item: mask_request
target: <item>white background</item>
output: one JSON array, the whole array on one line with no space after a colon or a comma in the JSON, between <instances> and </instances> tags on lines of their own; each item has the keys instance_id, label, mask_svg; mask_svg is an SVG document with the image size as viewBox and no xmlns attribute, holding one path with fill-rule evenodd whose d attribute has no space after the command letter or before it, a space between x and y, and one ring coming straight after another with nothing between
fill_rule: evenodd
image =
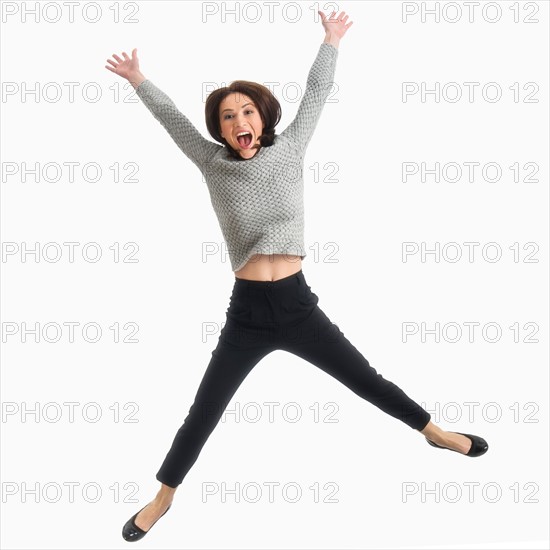
<instances>
[{"instance_id":1,"label":"white background","mask_svg":"<svg viewBox=\"0 0 550 550\"><path fill-rule=\"evenodd\" d=\"M355 21L339 47L335 101L326 104L305 158L306 248L303 271L322 308L374 367L432 413L432 420L444 429L481 435L489 442L489 453L474 459L430 447L419 433L383 413L310 364L284 351L273 352L254 368L228 407L256 403L264 413L257 423L229 416L217 426L177 493L172 508L139 545L143 548L548 548L548 2L498 2L502 15L494 23L483 17L480 2L470 22L465 3L458 21L415 14L404 21L401 1L337 3ZM127 548L120 532L125 521L154 497L159 486L154 476L188 411L222 327L234 279L226 254L203 255L203 246L223 247L223 240L201 175L121 78L104 68L107 57L137 48L142 72L164 90L205 136L203 82L221 86L238 79L280 83L274 90L284 110L278 133L292 120L298 104L284 98L284 86L303 86L324 34L313 3L300 3L303 12L294 23L283 17L283 1L274 7L274 21L262 2L260 22L250 22L253 11L222 19L221 2L208 5L221 11L203 21L202 2L118 3L121 21L115 22L112 2L99 2L102 12L95 24L84 20L80 3L71 22L66 6L58 23L21 16L35 2L2 4L2 323L2 547L12 549ZM458 182L400 176L403 163L495 163L503 169L498 182L484 179L478 167L472 182L465 171ZM78 328L73 344L64 330L59 343L7 334L8 328L70 322L99 324L104 332L97 344L85 342ZM473 102L417 94L402 100L404 81L429 87L478 82ZM56 183L7 173L8 166L79 162L73 182L66 171ZM460 261L400 256L403 243L458 243L464 255ZM457 342L414 335L403 341L401 331L406 322L428 327L455 323L464 330ZM258 502L200 494L206 481L217 487L251 483L265 489ZM22 261L20 247L59 242L64 254L55 263L29 255ZM138 343L114 343L111 325L136 323ZM111 245L137 242L137 263L114 262ZM114 182L110 165L137 162L136 182ZM137 403L136 422L113 421L113 404ZM338 406L334 423L313 420L312 404ZM95 264L81 257L82 244L99 242L104 256ZM337 182L328 182L329 169L315 182L314 164L337 163ZM302 409L302 419L294 424L281 416L282 407L293 401ZM104 175L96 182L86 181L80 169L85 163L98 163ZM489 241L500 245L503 257L492 263L480 251ZM81 417L85 403L97 403L103 415L96 423ZM491 103L480 92L489 81L499 85L503 97ZM302 488L302 498L294 504L280 492L291 481ZM489 322L502 328L501 340L491 343L480 331ZM438 492L402 498L403 483ZM80 242L73 264L61 243ZM102 93L97 102L81 94L86 84ZM535 262L527 263L525 243L536 243ZM470 263L463 242L480 242ZM56 422L47 422L43 410L54 416L56 402L63 414ZM41 93L48 84L62 96L49 100ZM469 341L465 323L479 323L473 341ZM265 402L280 403L271 424ZM70 422L66 402L77 402L75 422ZM530 182L525 164L534 163L539 169ZM280 483L270 503L266 483ZM434 8L436 3L408 3L413 9ZM20 415L38 402L39 416ZM314 502L313 484L320 486L322 502ZM518 183L509 167L516 163L521 169ZM491 487L499 487L503 495L494 503ZM513 244L519 242L520 261L514 261ZM479 403L469 418L466 402ZM75 483L75 497L70 499L67 483ZM468 484L478 484L471 503ZM72 102L67 83L76 83ZM463 490L456 503L453 486ZM39 92L24 96L24 86ZM521 96L514 102L514 82ZM102 489L95 503L93 487Z\"/></svg>"}]
</instances>

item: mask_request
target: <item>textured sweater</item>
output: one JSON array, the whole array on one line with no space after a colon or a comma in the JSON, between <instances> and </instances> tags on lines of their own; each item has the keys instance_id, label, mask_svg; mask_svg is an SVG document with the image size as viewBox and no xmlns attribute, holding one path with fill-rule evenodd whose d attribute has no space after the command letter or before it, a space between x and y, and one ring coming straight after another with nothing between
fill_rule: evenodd
<instances>
[{"instance_id":1,"label":"textured sweater","mask_svg":"<svg viewBox=\"0 0 550 550\"><path fill-rule=\"evenodd\" d=\"M240 160L231 156L225 146L205 139L185 115L179 111L172 100L149 80L144 80L136 89L136 93L158 121L163 125L180 149L201 170L208 188L213 207L226 243L233 272L239 271L254 254L274 254L295 255L305 258L304 233L303 169L304 154L332 86L338 52L336 47L327 43L322 43L308 74L306 86L294 119L281 134L275 135L273 145L261 147L252 158Z\"/></svg>"}]
</instances>

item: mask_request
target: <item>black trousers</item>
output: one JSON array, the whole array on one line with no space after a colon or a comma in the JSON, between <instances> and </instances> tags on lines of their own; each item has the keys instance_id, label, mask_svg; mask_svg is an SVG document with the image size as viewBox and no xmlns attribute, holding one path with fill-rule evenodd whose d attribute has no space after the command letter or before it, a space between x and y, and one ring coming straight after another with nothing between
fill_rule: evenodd
<instances>
[{"instance_id":1,"label":"black trousers","mask_svg":"<svg viewBox=\"0 0 550 550\"><path fill-rule=\"evenodd\" d=\"M378 373L318 306L318 297L307 283L302 270L292 275L275 281L253 281L236 278L226 315L226 322L184 423L179 429L156 477L158 481L174 488L180 484L197 459L206 441L216 426L237 389L256 364L273 350L285 350L302 358L318 367L344 384L354 392L383 411L419 431L423 429L431 419L431 415L402 391L399 387Z\"/></svg>"}]
</instances>

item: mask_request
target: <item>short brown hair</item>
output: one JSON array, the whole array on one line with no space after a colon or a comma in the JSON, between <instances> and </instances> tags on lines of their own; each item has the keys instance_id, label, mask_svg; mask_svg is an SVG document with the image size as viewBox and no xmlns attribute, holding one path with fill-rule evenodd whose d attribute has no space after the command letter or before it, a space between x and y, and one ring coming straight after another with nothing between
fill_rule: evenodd
<instances>
[{"instance_id":1,"label":"short brown hair","mask_svg":"<svg viewBox=\"0 0 550 550\"><path fill-rule=\"evenodd\" d=\"M225 145L231 155L237 159L244 160L237 151L233 149L225 139L221 136L219 107L224 98L232 93L240 93L249 97L252 99L259 111L264 128L263 132L259 139L261 146L269 146L273 145L275 134L275 127L279 122L281 118L281 107L279 102L268 88L258 83L244 80L235 80L228 86L217 89L210 93L206 101L205 110L206 126L211 136L217 141Z\"/></svg>"}]
</instances>

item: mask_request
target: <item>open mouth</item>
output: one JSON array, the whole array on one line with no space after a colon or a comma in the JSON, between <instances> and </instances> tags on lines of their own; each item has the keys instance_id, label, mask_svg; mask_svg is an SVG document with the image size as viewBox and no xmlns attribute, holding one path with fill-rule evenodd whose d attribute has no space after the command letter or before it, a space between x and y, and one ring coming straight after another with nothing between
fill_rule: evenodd
<instances>
[{"instance_id":1,"label":"open mouth","mask_svg":"<svg viewBox=\"0 0 550 550\"><path fill-rule=\"evenodd\" d=\"M252 134L249 132L239 132L237 135L237 140L240 146L245 149L249 148L252 142Z\"/></svg>"}]
</instances>

